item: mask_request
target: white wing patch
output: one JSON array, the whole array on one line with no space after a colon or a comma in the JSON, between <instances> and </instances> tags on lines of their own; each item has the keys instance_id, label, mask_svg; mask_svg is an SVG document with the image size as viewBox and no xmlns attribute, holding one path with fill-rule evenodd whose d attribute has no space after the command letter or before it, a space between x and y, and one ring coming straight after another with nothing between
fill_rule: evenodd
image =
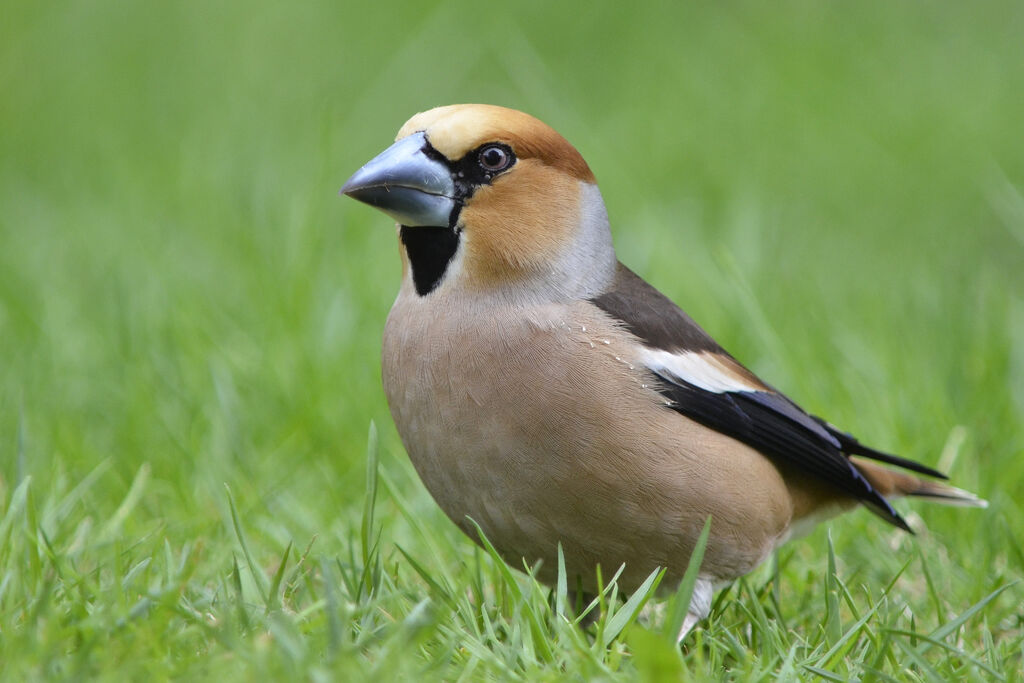
<instances>
[{"instance_id":1,"label":"white wing patch","mask_svg":"<svg viewBox=\"0 0 1024 683\"><path fill-rule=\"evenodd\" d=\"M715 393L732 392L749 392L764 391L768 388L749 379L728 364L727 360L713 353L701 352L672 352L656 349L645 348L641 355L643 363L651 370L659 374L684 381L701 389Z\"/></svg>"}]
</instances>

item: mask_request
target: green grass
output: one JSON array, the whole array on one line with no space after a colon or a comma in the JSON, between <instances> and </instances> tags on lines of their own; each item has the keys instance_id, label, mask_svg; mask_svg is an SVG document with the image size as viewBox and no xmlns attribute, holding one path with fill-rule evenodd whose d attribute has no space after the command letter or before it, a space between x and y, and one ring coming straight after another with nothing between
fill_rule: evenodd
<instances>
[{"instance_id":1,"label":"green grass","mask_svg":"<svg viewBox=\"0 0 1024 683\"><path fill-rule=\"evenodd\" d=\"M42 3L15 0L3 6L0 44L0 679L186 678L658 680L673 673L695 679L1015 680L1021 678L1024 637L1024 298L1024 13L1018 3L744 3L652 6L449 3L117 3L101 0ZM991 500L987 511L900 504L920 534L911 538L858 511L784 548L770 564L718 595L710 618L678 652L637 597L624 603L610 578L602 618L585 632L572 625L563 589L542 587L471 543L441 514L415 477L391 424L379 382L379 336L399 278L395 238L386 218L335 193L349 174L383 147L412 112L460 100L517 106L547 120L579 147L601 181L621 258L678 301L739 358L807 406L876 445L948 469L955 483Z\"/></svg>"}]
</instances>

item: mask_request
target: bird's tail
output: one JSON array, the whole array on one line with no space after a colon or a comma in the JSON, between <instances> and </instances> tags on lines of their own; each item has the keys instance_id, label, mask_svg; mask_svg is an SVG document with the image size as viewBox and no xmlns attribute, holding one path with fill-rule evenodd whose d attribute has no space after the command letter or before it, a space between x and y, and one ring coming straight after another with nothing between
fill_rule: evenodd
<instances>
[{"instance_id":1,"label":"bird's tail","mask_svg":"<svg viewBox=\"0 0 1024 683\"><path fill-rule=\"evenodd\" d=\"M987 508L988 502L972 493L940 482L924 479L911 474L890 469L868 462L861 458L853 457L851 461L876 491L888 500L906 496L913 496L948 505Z\"/></svg>"}]
</instances>

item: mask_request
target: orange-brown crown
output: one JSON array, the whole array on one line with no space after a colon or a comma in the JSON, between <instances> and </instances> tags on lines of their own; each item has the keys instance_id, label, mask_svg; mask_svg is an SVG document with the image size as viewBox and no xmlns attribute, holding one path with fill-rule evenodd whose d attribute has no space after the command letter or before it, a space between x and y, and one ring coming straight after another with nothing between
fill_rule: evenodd
<instances>
[{"instance_id":1,"label":"orange-brown crown","mask_svg":"<svg viewBox=\"0 0 1024 683\"><path fill-rule=\"evenodd\" d=\"M459 160L468 152L487 142L499 142L509 145L519 159L536 159L577 179L594 183L594 175L580 153L562 136L543 122L523 112L493 105L475 104L459 104L439 107L417 114L402 126L396 138L400 139L422 130L433 147L451 161Z\"/></svg>"}]
</instances>

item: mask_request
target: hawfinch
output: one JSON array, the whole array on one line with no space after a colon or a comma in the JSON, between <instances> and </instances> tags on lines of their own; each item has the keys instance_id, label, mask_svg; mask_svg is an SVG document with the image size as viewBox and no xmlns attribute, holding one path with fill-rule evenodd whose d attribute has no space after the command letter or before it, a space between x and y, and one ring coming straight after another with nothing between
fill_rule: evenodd
<instances>
[{"instance_id":1,"label":"hawfinch","mask_svg":"<svg viewBox=\"0 0 1024 683\"><path fill-rule=\"evenodd\" d=\"M930 467L867 447L846 432L809 413L744 367L669 299L617 260L604 204L593 173L577 150L552 128L522 112L488 105L453 105L418 113L399 130L395 143L355 173L340 191L395 218L402 260L402 282L383 334L383 385L398 432L420 477L441 508L469 537L478 538L473 521L513 566L540 561L539 578L554 581L560 543L570 584L589 594L597 590L595 567L614 572L624 565L618 584L626 592L636 589L656 567L666 568L662 587L678 585L707 518L711 519L710 536L683 632L708 615L713 588L753 570L780 544L820 520L861 504L892 525L911 530L889 501L902 495L980 507L986 503L968 492L869 462L876 461L935 478L946 478Z\"/></svg>"}]
</instances>

